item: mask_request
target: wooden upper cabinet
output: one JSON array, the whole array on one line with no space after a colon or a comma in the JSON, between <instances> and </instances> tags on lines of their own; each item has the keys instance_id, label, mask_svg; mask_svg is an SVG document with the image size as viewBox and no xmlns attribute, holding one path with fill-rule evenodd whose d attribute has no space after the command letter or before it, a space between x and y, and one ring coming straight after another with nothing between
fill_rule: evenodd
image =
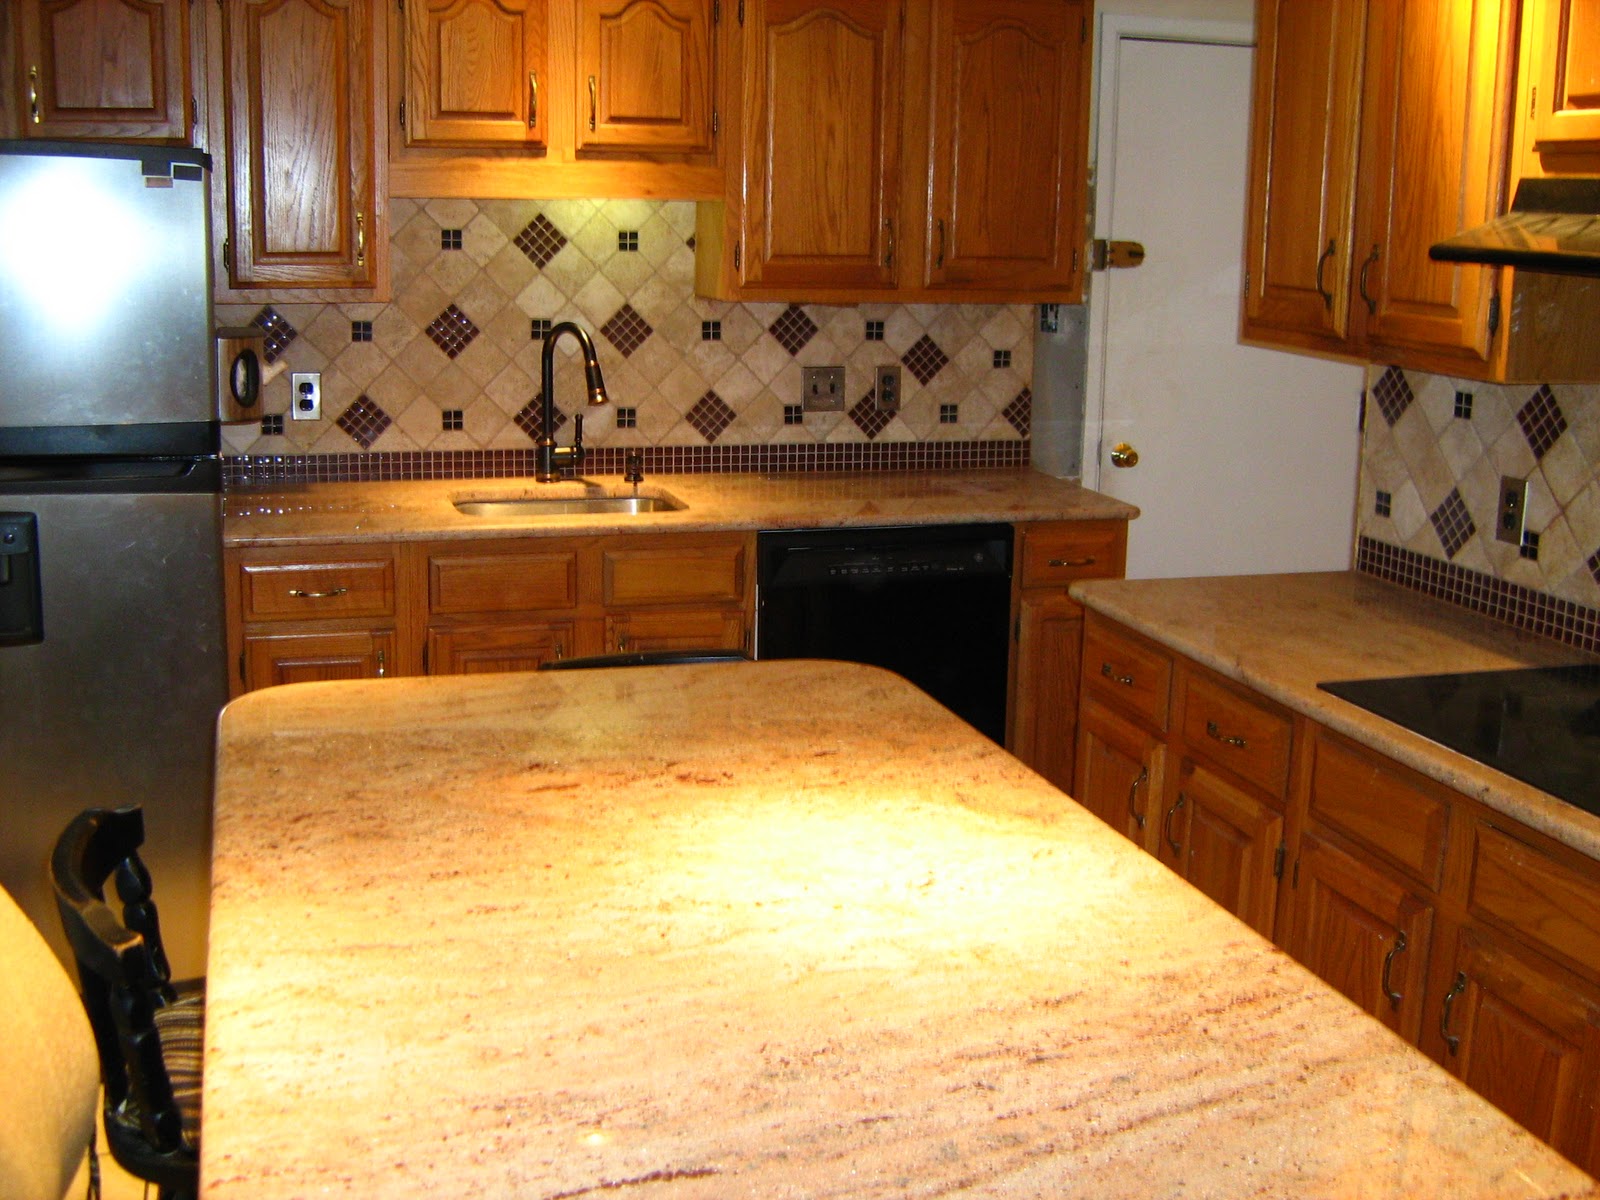
<instances>
[{"instance_id":1,"label":"wooden upper cabinet","mask_svg":"<svg viewBox=\"0 0 1600 1200\"><path fill-rule=\"evenodd\" d=\"M404 128L407 145L488 145L542 147L547 143L548 89L552 83L546 60L548 0L409 0L404 9L406 54ZM545 102L541 102L541 88L546 89Z\"/></svg>"},{"instance_id":2,"label":"wooden upper cabinet","mask_svg":"<svg viewBox=\"0 0 1600 1200\"><path fill-rule=\"evenodd\" d=\"M867 293L895 287L898 277L896 248L900 203L901 109L904 86L903 37L904 0L748 0L745 39L745 157L743 209L743 282L773 288L791 287L848 288Z\"/></svg>"},{"instance_id":3,"label":"wooden upper cabinet","mask_svg":"<svg viewBox=\"0 0 1600 1200\"><path fill-rule=\"evenodd\" d=\"M191 136L188 0L18 0L16 11L18 46L15 69L19 91L18 110L21 136L33 138L91 138L188 142Z\"/></svg>"},{"instance_id":4,"label":"wooden upper cabinet","mask_svg":"<svg viewBox=\"0 0 1600 1200\"><path fill-rule=\"evenodd\" d=\"M1530 144L1540 169L1546 173L1600 173L1600 0L1528 0L1524 7L1523 35L1528 47L1526 113L1531 121Z\"/></svg>"},{"instance_id":5,"label":"wooden upper cabinet","mask_svg":"<svg viewBox=\"0 0 1600 1200\"><path fill-rule=\"evenodd\" d=\"M927 215L925 281L929 287L998 286L1082 293L1081 261L1085 244L1088 5L1071 0L946 0L934 7L929 138L931 204Z\"/></svg>"},{"instance_id":6,"label":"wooden upper cabinet","mask_svg":"<svg viewBox=\"0 0 1600 1200\"><path fill-rule=\"evenodd\" d=\"M222 0L222 53L226 75L223 96L229 152L229 270L234 288L372 288L380 284L379 264L387 236L382 219L374 121L382 53L373 5L362 0Z\"/></svg>"},{"instance_id":7,"label":"wooden upper cabinet","mask_svg":"<svg viewBox=\"0 0 1600 1200\"><path fill-rule=\"evenodd\" d=\"M576 149L580 154L595 151L713 155L714 82L711 13L705 0L578 0L577 124Z\"/></svg>"}]
</instances>

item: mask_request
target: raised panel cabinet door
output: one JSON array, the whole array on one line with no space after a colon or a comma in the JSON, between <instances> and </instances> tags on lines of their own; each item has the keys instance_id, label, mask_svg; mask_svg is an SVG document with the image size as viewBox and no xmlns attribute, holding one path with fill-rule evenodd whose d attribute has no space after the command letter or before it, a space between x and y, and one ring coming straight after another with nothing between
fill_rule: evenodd
<instances>
[{"instance_id":1,"label":"raised panel cabinet door","mask_svg":"<svg viewBox=\"0 0 1600 1200\"><path fill-rule=\"evenodd\" d=\"M1529 7L1536 92L1533 97L1533 146L1541 155L1579 150L1589 156L1586 169L1593 173L1596 155L1600 153L1600 0L1533 0Z\"/></svg>"},{"instance_id":2,"label":"raised panel cabinet door","mask_svg":"<svg viewBox=\"0 0 1600 1200\"><path fill-rule=\"evenodd\" d=\"M611 614L606 619L605 652L630 653L747 648L746 624L743 612L738 610L712 610L646 611Z\"/></svg>"},{"instance_id":3,"label":"raised panel cabinet door","mask_svg":"<svg viewBox=\"0 0 1600 1200\"><path fill-rule=\"evenodd\" d=\"M191 102L187 0L18 0L19 51L15 67L20 89L20 129L22 137L189 141L191 132Z\"/></svg>"},{"instance_id":4,"label":"raised panel cabinet door","mask_svg":"<svg viewBox=\"0 0 1600 1200\"><path fill-rule=\"evenodd\" d=\"M868 292L895 287L898 276L896 217L900 210L903 83L903 0L749 0L745 40L745 156L743 176L742 279L747 284L852 288Z\"/></svg>"},{"instance_id":5,"label":"raised panel cabinet door","mask_svg":"<svg viewBox=\"0 0 1600 1200\"><path fill-rule=\"evenodd\" d=\"M390 674L394 660L394 637L391 630L345 632L313 632L277 635L249 635L244 638L243 670L245 691L291 683L380 678Z\"/></svg>"},{"instance_id":6,"label":"raised panel cabinet door","mask_svg":"<svg viewBox=\"0 0 1600 1200\"><path fill-rule=\"evenodd\" d=\"M1159 739L1110 710L1091 697L1085 697L1079 720L1075 781L1070 795L1092 813L1145 849L1153 848L1152 838L1158 830L1164 773L1165 747Z\"/></svg>"},{"instance_id":7,"label":"raised panel cabinet door","mask_svg":"<svg viewBox=\"0 0 1600 1200\"><path fill-rule=\"evenodd\" d=\"M427 637L428 674L473 674L537 670L542 664L572 655L574 646L574 625L570 622L548 622L486 625L454 628L430 628Z\"/></svg>"},{"instance_id":8,"label":"raised panel cabinet door","mask_svg":"<svg viewBox=\"0 0 1600 1200\"><path fill-rule=\"evenodd\" d=\"M1350 297L1353 210L1366 0L1328 0L1320 4L1297 0L1258 0L1251 150L1247 216L1243 335L1246 339L1303 348L1343 351Z\"/></svg>"},{"instance_id":9,"label":"raised panel cabinet door","mask_svg":"<svg viewBox=\"0 0 1600 1200\"><path fill-rule=\"evenodd\" d=\"M549 86L550 76L546 63L547 0L410 0L405 7L405 54L406 62L405 133L407 145L494 145L540 147L546 144L546 103L541 103L540 88Z\"/></svg>"},{"instance_id":10,"label":"raised panel cabinet door","mask_svg":"<svg viewBox=\"0 0 1600 1200\"><path fill-rule=\"evenodd\" d=\"M1448 970L1437 981L1436 1027L1426 1030L1424 1047L1467 1085L1588 1171L1600 1166L1596 1103L1600 1078L1600 989L1477 928L1461 929Z\"/></svg>"},{"instance_id":11,"label":"raised panel cabinet door","mask_svg":"<svg viewBox=\"0 0 1600 1200\"><path fill-rule=\"evenodd\" d=\"M1387 873L1308 831L1304 835L1291 877L1292 899L1284 948L1301 963L1409 1042L1417 1043L1423 1015L1423 994L1434 913L1433 906Z\"/></svg>"},{"instance_id":12,"label":"raised panel cabinet door","mask_svg":"<svg viewBox=\"0 0 1600 1200\"><path fill-rule=\"evenodd\" d=\"M1164 829L1158 855L1194 886L1266 937L1272 937L1277 900L1279 851L1283 843L1283 814L1277 807L1226 781L1195 762L1184 761L1180 773L1178 798L1188 811L1180 826L1176 812L1170 828Z\"/></svg>"},{"instance_id":13,"label":"raised panel cabinet door","mask_svg":"<svg viewBox=\"0 0 1600 1200\"><path fill-rule=\"evenodd\" d=\"M713 126L714 89L711 0L580 0L578 16L577 119L576 150L708 155L714 151Z\"/></svg>"},{"instance_id":14,"label":"raised panel cabinet door","mask_svg":"<svg viewBox=\"0 0 1600 1200\"><path fill-rule=\"evenodd\" d=\"M222 0L227 138L230 146L230 279L234 287L363 287L375 284L377 254L385 235L377 215L374 83L377 69L373 5L362 0Z\"/></svg>"},{"instance_id":15,"label":"raised panel cabinet door","mask_svg":"<svg viewBox=\"0 0 1600 1200\"><path fill-rule=\"evenodd\" d=\"M1068 0L945 0L934 8L933 97L929 135L931 204L928 219L925 280L932 287L1012 287L1081 296L1083 249L1085 245L1088 4Z\"/></svg>"},{"instance_id":16,"label":"raised panel cabinet door","mask_svg":"<svg viewBox=\"0 0 1600 1200\"><path fill-rule=\"evenodd\" d=\"M1020 601L1014 688L1011 710L1014 714L1012 751L1019 759L1064 791L1072 791L1076 747L1083 618L1081 607L1067 597L1054 595L1038 597L1024 595Z\"/></svg>"},{"instance_id":17,"label":"raised panel cabinet door","mask_svg":"<svg viewBox=\"0 0 1600 1200\"><path fill-rule=\"evenodd\" d=\"M1371 0L1368 22L1354 260L1353 330L1377 361L1411 364L1453 362L1478 370L1490 357L1489 305L1499 278L1496 268L1431 261L1427 251L1432 244L1490 219L1498 212L1505 181L1508 88L1502 69L1508 53L1502 49L1503 0Z\"/></svg>"}]
</instances>

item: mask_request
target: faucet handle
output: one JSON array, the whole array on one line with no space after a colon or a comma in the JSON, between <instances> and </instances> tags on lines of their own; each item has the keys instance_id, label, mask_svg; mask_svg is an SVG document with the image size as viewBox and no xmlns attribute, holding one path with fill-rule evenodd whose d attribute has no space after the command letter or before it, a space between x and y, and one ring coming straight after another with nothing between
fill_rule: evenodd
<instances>
[{"instance_id":1,"label":"faucet handle","mask_svg":"<svg viewBox=\"0 0 1600 1200\"><path fill-rule=\"evenodd\" d=\"M644 474L642 452L637 450L628 450L625 455L624 481L629 483L636 484L642 482Z\"/></svg>"}]
</instances>

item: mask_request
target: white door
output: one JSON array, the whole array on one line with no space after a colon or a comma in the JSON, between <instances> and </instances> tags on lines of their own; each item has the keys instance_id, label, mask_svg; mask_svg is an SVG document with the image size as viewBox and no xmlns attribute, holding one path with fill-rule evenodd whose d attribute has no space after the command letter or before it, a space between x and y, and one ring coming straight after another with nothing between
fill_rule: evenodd
<instances>
[{"instance_id":1,"label":"white door","mask_svg":"<svg viewBox=\"0 0 1600 1200\"><path fill-rule=\"evenodd\" d=\"M1099 47L1095 237L1139 241L1147 252L1141 266L1095 273L1091 283L1083 483L1139 506L1143 514L1131 525L1127 575L1141 578L1340 569L1351 565L1363 371L1360 367L1238 345L1252 56L1250 28L1223 22L1180 23L1112 14L1103 19ZM1113 467L1112 450L1121 443L1137 451L1136 466Z\"/></svg>"}]
</instances>

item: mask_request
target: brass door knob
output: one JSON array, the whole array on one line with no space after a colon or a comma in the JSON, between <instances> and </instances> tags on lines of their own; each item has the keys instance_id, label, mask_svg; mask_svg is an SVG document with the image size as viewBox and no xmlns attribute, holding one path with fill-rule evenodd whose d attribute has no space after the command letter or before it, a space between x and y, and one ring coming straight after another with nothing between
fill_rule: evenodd
<instances>
[{"instance_id":1,"label":"brass door knob","mask_svg":"<svg viewBox=\"0 0 1600 1200\"><path fill-rule=\"evenodd\" d=\"M1130 468L1136 466L1139 460L1138 452L1127 443L1117 443L1110 452L1110 457L1112 465L1119 468Z\"/></svg>"}]
</instances>

